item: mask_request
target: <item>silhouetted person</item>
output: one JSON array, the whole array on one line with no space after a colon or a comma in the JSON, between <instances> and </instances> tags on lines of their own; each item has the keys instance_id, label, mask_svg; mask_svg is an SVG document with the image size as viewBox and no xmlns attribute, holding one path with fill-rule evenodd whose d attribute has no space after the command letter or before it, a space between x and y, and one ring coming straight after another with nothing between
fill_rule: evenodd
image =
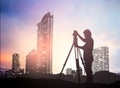
<instances>
[{"instance_id":1,"label":"silhouetted person","mask_svg":"<svg viewBox=\"0 0 120 88\"><path fill-rule=\"evenodd\" d=\"M85 66L85 68L87 76L87 82L88 84L92 84L93 83L92 70L93 54L92 56L92 54L94 42L91 36L91 33L89 29L86 29L84 32L84 37L86 38L83 38L83 37L79 35L77 31L75 31L76 35L84 42L85 42L84 46L80 46L76 45L77 47L83 49L84 53L83 55Z\"/></svg>"}]
</instances>

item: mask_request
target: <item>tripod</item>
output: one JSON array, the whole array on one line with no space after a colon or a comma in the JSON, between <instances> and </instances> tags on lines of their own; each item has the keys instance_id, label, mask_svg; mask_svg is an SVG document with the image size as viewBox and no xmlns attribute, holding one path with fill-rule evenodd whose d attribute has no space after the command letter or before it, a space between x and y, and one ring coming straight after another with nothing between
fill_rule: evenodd
<instances>
[{"instance_id":1,"label":"tripod","mask_svg":"<svg viewBox=\"0 0 120 88\"><path fill-rule=\"evenodd\" d=\"M64 64L62 69L60 73L60 78L61 76L61 75L64 69L70 55L73 48L74 48L75 57L76 65L77 70L78 80L79 85L81 85L80 75L80 71L79 58L80 56L84 69L85 67L85 65L83 60L82 57L81 53L79 49L76 45L77 45L77 36L74 32L73 35L74 36L73 39L73 43L71 47L67 57Z\"/></svg>"}]
</instances>

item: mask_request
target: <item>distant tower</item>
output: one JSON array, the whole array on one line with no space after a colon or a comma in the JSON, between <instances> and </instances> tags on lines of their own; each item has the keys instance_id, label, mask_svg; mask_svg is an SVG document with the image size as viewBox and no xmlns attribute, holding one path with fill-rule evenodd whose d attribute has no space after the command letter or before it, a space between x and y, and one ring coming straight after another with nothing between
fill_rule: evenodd
<instances>
[{"instance_id":1,"label":"distant tower","mask_svg":"<svg viewBox=\"0 0 120 88\"><path fill-rule=\"evenodd\" d=\"M20 54L14 53L12 57L12 71L17 74L20 72L20 64L19 59L19 55Z\"/></svg>"},{"instance_id":2,"label":"distant tower","mask_svg":"<svg viewBox=\"0 0 120 88\"><path fill-rule=\"evenodd\" d=\"M40 23L37 24L38 28L37 33L37 52L38 58L37 58L38 60L37 63L38 61L37 65L39 69L38 71L41 73L50 74L52 73L52 48L53 34L53 15L49 14L51 13L46 13L48 14L45 14Z\"/></svg>"},{"instance_id":3,"label":"distant tower","mask_svg":"<svg viewBox=\"0 0 120 88\"><path fill-rule=\"evenodd\" d=\"M74 76L77 75L77 70L75 71L76 70L72 70L72 68L67 68L66 71L66 75L70 75ZM79 67L80 72L80 76L84 75L82 73L82 69L83 68Z\"/></svg>"},{"instance_id":4,"label":"distant tower","mask_svg":"<svg viewBox=\"0 0 120 88\"><path fill-rule=\"evenodd\" d=\"M67 68L66 71L66 75L71 75L72 73L72 68Z\"/></svg>"},{"instance_id":5,"label":"distant tower","mask_svg":"<svg viewBox=\"0 0 120 88\"><path fill-rule=\"evenodd\" d=\"M30 52L29 53L26 57L26 74L38 73L37 72L37 65L36 61L37 55L36 51L34 49Z\"/></svg>"},{"instance_id":6,"label":"distant tower","mask_svg":"<svg viewBox=\"0 0 120 88\"><path fill-rule=\"evenodd\" d=\"M104 70L109 71L109 48L106 46L98 48L97 48L93 50L94 61L93 62L93 73L97 72L98 71L103 71Z\"/></svg>"}]
</instances>

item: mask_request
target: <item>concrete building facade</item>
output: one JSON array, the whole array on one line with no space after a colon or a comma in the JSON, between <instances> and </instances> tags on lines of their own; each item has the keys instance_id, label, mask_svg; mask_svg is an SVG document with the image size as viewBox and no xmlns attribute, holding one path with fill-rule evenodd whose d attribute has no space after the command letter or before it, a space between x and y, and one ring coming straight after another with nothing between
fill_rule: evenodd
<instances>
[{"instance_id":1,"label":"concrete building facade","mask_svg":"<svg viewBox=\"0 0 120 88\"><path fill-rule=\"evenodd\" d=\"M93 55L94 59L93 64L93 73L97 72L98 71L105 71L103 70L108 71L109 71L109 48L106 46L102 46L104 47L100 47L93 50Z\"/></svg>"},{"instance_id":2,"label":"concrete building facade","mask_svg":"<svg viewBox=\"0 0 120 88\"><path fill-rule=\"evenodd\" d=\"M37 73L37 54L35 50L33 50L30 52L29 53L26 57L26 74L30 74Z\"/></svg>"},{"instance_id":3,"label":"concrete building facade","mask_svg":"<svg viewBox=\"0 0 120 88\"><path fill-rule=\"evenodd\" d=\"M53 34L53 15L49 14L51 13L46 13L48 14L45 14L40 23L37 24L38 29L37 32L37 56L38 54L37 59L37 68L39 68L39 70L37 70L41 73L51 74L52 72L52 48Z\"/></svg>"},{"instance_id":4,"label":"concrete building facade","mask_svg":"<svg viewBox=\"0 0 120 88\"><path fill-rule=\"evenodd\" d=\"M14 53L12 57L12 71L17 74L18 73L20 72L20 65L19 58L19 54L15 53Z\"/></svg>"}]
</instances>

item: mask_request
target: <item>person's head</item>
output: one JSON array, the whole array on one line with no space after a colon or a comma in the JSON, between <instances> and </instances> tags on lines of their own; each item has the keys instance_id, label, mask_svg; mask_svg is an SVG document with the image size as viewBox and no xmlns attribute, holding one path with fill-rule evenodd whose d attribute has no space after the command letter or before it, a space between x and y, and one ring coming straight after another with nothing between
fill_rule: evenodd
<instances>
[{"instance_id":1,"label":"person's head","mask_svg":"<svg viewBox=\"0 0 120 88\"><path fill-rule=\"evenodd\" d=\"M89 29L85 29L84 33L85 37L86 38L90 38L91 37L91 33Z\"/></svg>"}]
</instances>

